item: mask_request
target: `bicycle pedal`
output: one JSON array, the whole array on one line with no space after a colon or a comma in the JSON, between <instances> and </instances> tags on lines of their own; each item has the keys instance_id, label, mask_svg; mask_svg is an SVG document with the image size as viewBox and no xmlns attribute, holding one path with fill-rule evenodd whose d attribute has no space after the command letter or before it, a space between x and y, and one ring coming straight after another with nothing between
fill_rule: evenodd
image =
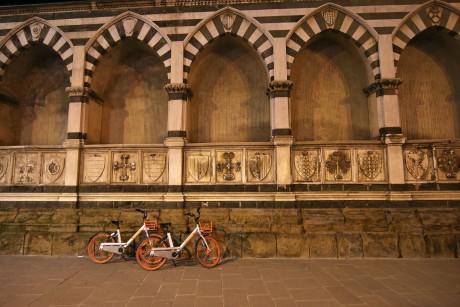
<instances>
[{"instance_id":1,"label":"bicycle pedal","mask_svg":"<svg viewBox=\"0 0 460 307\"><path fill-rule=\"evenodd\" d=\"M177 265L175 261L176 260L172 260L174 267L177 267Z\"/></svg>"},{"instance_id":2,"label":"bicycle pedal","mask_svg":"<svg viewBox=\"0 0 460 307\"><path fill-rule=\"evenodd\" d=\"M126 261L128 261L128 257L126 255L122 254L121 257Z\"/></svg>"}]
</instances>

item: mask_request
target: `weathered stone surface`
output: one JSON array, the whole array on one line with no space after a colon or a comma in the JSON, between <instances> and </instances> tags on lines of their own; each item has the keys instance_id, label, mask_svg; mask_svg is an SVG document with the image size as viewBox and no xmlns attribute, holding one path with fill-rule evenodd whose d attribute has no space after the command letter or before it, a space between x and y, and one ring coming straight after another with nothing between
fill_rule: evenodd
<instances>
[{"instance_id":1,"label":"weathered stone surface","mask_svg":"<svg viewBox=\"0 0 460 307\"><path fill-rule=\"evenodd\" d=\"M335 234L323 233L317 233L315 234L307 234L306 243L309 249L309 258L337 258L337 242Z\"/></svg>"},{"instance_id":2,"label":"weathered stone surface","mask_svg":"<svg viewBox=\"0 0 460 307\"><path fill-rule=\"evenodd\" d=\"M275 234L269 233L245 233L242 237L242 256L250 258L252 257L257 258L268 258L276 256L276 239Z\"/></svg>"},{"instance_id":3,"label":"weathered stone surface","mask_svg":"<svg viewBox=\"0 0 460 307\"><path fill-rule=\"evenodd\" d=\"M302 234L276 234L277 246L277 257L286 258L296 258L301 257L302 253L302 247L304 242L304 238Z\"/></svg>"},{"instance_id":4,"label":"weathered stone surface","mask_svg":"<svg viewBox=\"0 0 460 307\"><path fill-rule=\"evenodd\" d=\"M60 209L55 211L55 213L52 217L49 226L49 232L76 232L78 228L79 218L81 214L81 210L69 209Z\"/></svg>"},{"instance_id":5,"label":"weathered stone surface","mask_svg":"<svg viewBox=\"0 0 460 307\"><path fill-rule=\"evenodd\" d=\"M24 224L39 224L46 225L50 223L52 218L55 213L55 210L49 209L19 209L19 211L17 215L14 220L15 223Z\"/></svg>"},{"instance_id":6,"label":"weathered stone surface","mask_svg":"<svg viewBox=\"0 0 460 307\"><path fill-rule=\"evenodd\" d=\"M344 226L344 215L340 209L302 209L303 227L306 232L317 232L340 229Z\"/></svg>"},{"instance_id":7,"label":"weathered stone surface","mask_svg":"<svg viewBox=\"0 0 460 307\"><path fill-rule=\"evenodd\" d=\"M247 233L254 232L258 232L262 233L266 232L270 232L271 225L271 221L272 209L230 209L230 223L242 225L243 232Z\"/></svg>"},{"instance_id":8,"label":"weathered stone surface","mask_svg":"<svg viewBox=\"0 0 460 307\"><path fill-rule=\"evenodd\" d=\"M121 226L122 231L134 233L136 231L143 225L143 214L139 212L135 211L135 209L122 209L120 211L120 215L119 219L124 222ZM159 219L159 209L150 209L148 210L142 210L148 213L147 219L150 220Z\"/></svg>"},{"instance_id":9,"label":"weathered stone surface","mask_svg":"<svg viewBox=\"0 0 460 307\"><path fill-rule=\"evenodd\" d=\"M0 254L7 255L19 255L23 254L24 238L24 233L22 232L4 232L0 234Z\"/></svg>"},{"instance_id":10,"label":"weathered stone surface","mask_svg":"<svg viewBox=\"0 0 460 307\"><path fill-rule=\"evenodd\" d=\"M1 210L0 211L0 223L12 223L16 217L18 213L19 209L3 209Z\"/></svg>"},{"instance_id":11,"label":"weathered stone surface","mask_svg":"<svg viewBox=\"0 0 460 307\"><path fill-rule=\"evenodd\" d=\"M81 211L80 222L80 226L79 224L80 231L96 232L103 231L108 231L116 229L115 226L110 223L111 220L118 220L120 216L120 210L116 209L84 209Z\"/></svg>"},{"instance_id":12,"label":"weathered stone surface","mask_svg":"<svg viewBox=\"0 0 460 307\"><path fill-rule=\"evenodd\" d=\"M454 235L450 234L433 234L427 233L429 234L425 234L425 240L426 240L430 256L430 257L434 258L443 257L452 258L456 256L457 241Z\"/></svg>"},{"instance_id":13,"label":"weathered stone surface","mask_svg":"<svg viewBox=\"0 0 460 307\"><path fill-rule=\"evenodd\" d=\"M420 232L424 229L420 218L417 213L415 209L387 209L387 217L389 224L389 230L397 232Z\"/></svg>"},{"instance_id":14,"label":"weathered stone surface","mask_svg":"<svg viewBox=\"0 0 460 307\"><path fill-rule=\"evenodd\" d=\"M396 234L384 233L363 233L362 235L363 239L364 257L387 258L396 258L400 256L398 246L398 238Z\"/></svg>"},{"instance_id":15,"label":"weathered stone surface","mask_svg":"<svg viewBox=\"0 0 460 307\"><path fill-rule=\"evenodd\" d=\"M418 209L418 212L423 224L423 226L426 231L452 231L454 227L452 226L460 224L459 216L457 215L458 209L435 209L429 208L431 209Z\"/></svg>"},{"instance_id":16,"label":"weathered stone surface","mask_svg":"<svg viewBox=\"0 0 460 307\"><path fill-rule=\"evenodd\" d=\"M43 233L33 232L31 233L26 233L24 243L24 254L29 255L51 255L52 251L52 239L53 235L49 233Z\"/></svg>"},{"instance_id":17,"label":"weathered stone surface","mask_svg":"<svg viewBox=\"0 0 460 307\"><path fill-rule=\"evenodd\" d=\"M221 234L213 234L213 237L216 239L220 246L221 250L221 256L224 258L230 257L231 258L238 258L242 257L242 238L241 234L229 234L225 235Z\"/></svg>"},{"instance_id":18,"label":"weathered stone surface","mask_svg":"<svg viewBox=\"0 0 460 307\"><path fill-rule=\"evenodd\" d=\"M399 233L399 247L401 254L401 258L412 258L427 257L427 247L423 235L420 233Z\"/></svg>"},{"instance_id":19,"label":"weathered stone surface","mask_svg":"<svg viewBox=\"0 0 460 307\"><path fill-rule=\"evenodd\" d=\"M275 233L301 234L303 230L302 222L302 218L300 210L296 209L274 209L273 211L271 231Z\"/></svg>"},{"instance_id":20,"label":"weathered stone surface","mask_svg":"<svg viewBox=\"0 0 460 307\"><path fill-rule=\"evenodd\" d=\"M160 221L164 223L168 222L172 223L173 230L176 232L184 233L188 230L187 223L187 217L183 215L184 213L188 212L188 211L180 209L161 209L160 212ZM191 229L192 231L195 226L196 225L192 225L190 231Z\"/></svg>"},{"instance_id":21,"label":"weathered stone surface","mask_svg":"<svg viewBox=\"0 0 460 307\"><path fill-rule=\"evenodd\" d=\"M52 240L52 250L51 255L68 255L77 256L86 255L87 244L92 234L84 233L54 233Z\"/></svg>"},{"instance_id":22,"label":"weathered stone surface","mask_svg":"<svg viewBox=\"0 0 460 307\"><path fill-rule=\"evenodd\" d=\"M362 258L364 253L363 246L363 241L360 233L340 233L337 235L338 251L338 258Z\"/></svg>"},{"instance_id":23,"label":"weathered stone surface","mask_svg":"<svg viewBox=\"0 0 460 307\"><path fill-rule=\"evenodd\" d=\"M379 232L383 232L388 230L388 223L386 215L385 210L381 209L353 208L354 209L346 208L342 210L345 217L345 225L344 230L348 231Z\"/></svg>"}]
</instances>

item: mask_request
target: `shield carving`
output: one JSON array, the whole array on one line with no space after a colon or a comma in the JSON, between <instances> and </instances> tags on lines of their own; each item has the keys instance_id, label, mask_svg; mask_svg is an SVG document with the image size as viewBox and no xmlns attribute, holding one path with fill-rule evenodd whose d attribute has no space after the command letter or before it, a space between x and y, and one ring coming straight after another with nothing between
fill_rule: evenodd
<instances>
[{"instance_id":1,"label":"shield carving","mask_svg":"<svg viewBox=\"0 0 460 307\"><path fill-rule=\"evenodd\" d=\"M249 158L249 168L251 173L254 177L260 181L264 180L268 175L271 169L271 155L264 153L256 152L253 156Z\"/></svg>"},{"instance_id":2,"label":"shield carving","mask_svg":"<svg viewBox=\"0 0 460 307\"><path fill-rule=\"evenodd\" d=\"M0 157L0 180L3 180L7 172L8 166L8 161L7 157Z\"/></svg>"},{"instance_id":3,"label":"shield carving","mask_svg":"<svg viewBox=\"0 0 460 307\"><path fill-rule=\"evenodd\" d=\"M302 152L301 154L295 156L294 162L296 171L299 176L303 181L307 181L311 179L317 171L318 157L318 156L319 155L306 152Z\"/></svg>"},{"instance_id":4,"label":"shield carving","mask_svg":"<svg viewBox=\"0 0 460 307\"><path fill-rule=\"evenodd\" d=\"M323 11L322 10L322 15L328 27L332 27L334 24L336 20L337 16L337 11L331 9L327 9Z\"/></svg>"},{"instance_id":5,"label":"shield carving","mask_svg":"<svg viewBox=\"0 0 460 307\"><path fill-rule=\"evenodd\" d=\"M199 181L200 180L206 176L209 170L210 158L209 156L200 154L194 154L189 157L188 170L188 171L190 175L195 181Z\"/></svg>"},{"instance_id":6,"label":"shield carving","mask_svg":"<svg viewBox=\"0 0 460 307\"><path fill-rule=\"evenodd\" d=\"M65 158L57 156L53 156L46 159L45 160L45 167L44 174L45 176L48 180L48 182L52 183L56 182L57 179L59 179L63 172L65 163Z\"/></svg>"},{"instance_id":7,"label":"shield carving","mask_svg":"<svg viewBox=\"0 0 460 307\"><path fill-rule=\"evenodd\" d=\"M126 18L122 20L125 31L125 32L127 35L131 35L133 32L135 26L137 22L137 19L133 18Z\"/></svg>"},{"instance_id":8,"label":"shield carving","mask_svg":"<svg viewBox=\"0 0 460 307\"><path fill-rule=\"evenodd\" d=\"M233 25L235 18L235 17L233 14L227 13L221 16L221 20L225 30L230 31Z\"/></svg>"},{"instance_id":9,"label":"shield carving","mask_svg":"<svg viewBox=\"0 0 460 307\"><path fill-rule=\"evenodd\" d=\"M380 152L374 151L367 151L366 153L359 155L359 167L362 172L367 178L371 180L377 177L381 171L382 167L382 155Z\"/></svg>"},{"instance_id":10,"label":"shield carving","mask_svg":"<svg viewBox=\"0 0 460 307\"><path fill-rule=\"evenodd\" d=\"M106 164L106 157L99 154L94 154L92 155L86 159L85 164L85 173L87 178L94 182L95 182L100 179L102 175L104 172Z\"/></svg>"},{"instance_id":11,"label":"shield carving","mask_svg":"<svg viewBox=\"0 0 460 307\"><path fill-rule=\"evenodd\" d=\"M417 149L413 149L415 150L410 150L406 152L406 168L410 174L412 176L416 179L418 180L422 178L425 174L428 169L429 162L427 154L421 150Z\"/></svg>"},{"instance_id":12,"label":"shield carving","mask_svg":"<svg viewBox=\"0 0 460 307\"><path fill-rule=\"evenodd\" d=\"M147 175L152 181L157 181L163 174L165 169L166 163L166 156L165 154L157 153L152 153L150 154L146 154L144 157L144 171Z\"/></svg>"}]
</instances>

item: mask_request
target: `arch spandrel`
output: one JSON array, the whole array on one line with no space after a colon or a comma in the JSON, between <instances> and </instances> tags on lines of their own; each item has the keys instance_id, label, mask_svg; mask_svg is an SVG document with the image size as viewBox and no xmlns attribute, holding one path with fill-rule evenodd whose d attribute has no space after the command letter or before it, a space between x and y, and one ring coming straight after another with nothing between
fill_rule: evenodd
<instances>
[{"instance_id":1,"label":"arch spandrel","mask_svg":"<svg viewBox=\"0 0 460 307\"><path fill-rule=\"evenodd\" d=\"M395 65L396 69L402 52L410 41L418 34L427 29L432 27L436 27L447 30L449 34L460 40L460 10L442 1L436 0L432 0L422 5L417 9L407 15L398 27L392 32L393 52Z\"/></svg>"},{"instance_id":2,"label":"arch spandrel","mask_svg":"<svg viewBox=\"0 0 460 307\"><path fill-rule=\"evenodd\" d=\"M362 57L367 63L369 81L380 79L380 66L378 56L378 35L375 30L366 23L364 19L340 6L332 3L328 3L320 7L308 15L299 20L295 26L290 32L287 37L286 43L288 78L289 80L291 67L297 53L312 39L317 35L328 30L332 30L341 33L353 41L359 50Z\"/></svg>"},{"instance_id":3,"label":"arch spandrel","mask_svg":"<svg viewBox=\"0 0 460 307\"><path fill-rule=\"evenodd\" d=\"M170 81L171 63L171 40L161 30L156 24L141 16L132 12L126 12L109 21L103 26L99 30L87 43L85 47L86 51L85 76L85 87L90 87L90 85L93 73L99 61L117 42L126 37L130 37L138 40L146 44L158 54L164 65L167 71L168 79Z\"/></svg>"},{"instance_id":4,"label":"arch spandrel","mask_svg":"<svg viewBox=\"0 0 460 307\"><path fill-rule=\"evenodd\" d=\"M233 8L227 7L218 11L198 24L195 29L188 35L184 41L184 83L188 83L188 77L190 70L190 66L200 51L212 41L219 37L227 34L236 36L248 42L256 51L264 63L268 73L270 80L274 80L273 38L266 29L265 29L254 19L245 15L241 12Z\"/></svg>"},{"instance_id":5,"label":"arch spandrel","mask_svg":"<svg viewBox=\"0 0 460 307\"><path fill-rule=\"evenodd\" d=\"M6 68L9 64L14 56L18 55L25 49L38 42L40 42L52 48L61 57L70 73L72 69L73 49L73 45L69 38L59 28L40 18L34 17L18 25L9 32L0 42L0 76L3 76Z\"/></svg>"}]
</instances>

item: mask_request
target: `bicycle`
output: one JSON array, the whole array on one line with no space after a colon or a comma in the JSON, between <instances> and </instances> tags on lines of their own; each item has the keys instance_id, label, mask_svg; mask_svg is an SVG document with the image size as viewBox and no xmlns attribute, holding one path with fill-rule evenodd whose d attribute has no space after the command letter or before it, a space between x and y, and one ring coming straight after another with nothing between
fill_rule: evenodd
<instances>
[{"instance_id":1,"label":"bicycle","mask_svg":"<svg viewBox=\"0 0 460 307\"><path fill-rule=\"evenodd\" d=\"M195 252L199 262L203 267L210 268L214 267L219 263L221 255L220 247L218 243L210 234L212 231L212 222L199 222L201 208L197 208L197 216L193 213L187 213L183 215L194 218L197 226L179 246L175 246L170 232L171 223L160 223L161 228L166 230L163 238L153 237L144 239L138 246L136 253L136 258L138 263L143 269L151 271L159 269L163 266L167 259L172 259L173 261L181 256L182 252L185 247L195 235L200 236L195 245Z\"/></svg>"},{"instance_id":2,"label":"bicycle","mask_svg":"<svg viewBox=\"0 0 460 307\"><path fill-rule=\"evenodd\" d=\"M131 238L126 242L122 242L120 230L120 225L124 222L119 220L110 222L117 227L116 232L111 233L105 232L97 233L90 238L87 249L88 255L92 261L99 264L103 264L109 262L116 254L120 254L126 259L124 256L125 249L132 244L137 237L144 231L146 238L153 237L161 238L161 235L157 234L149 234L149 231L158 231L160 226L157 220L147 220L147 213L140 209L135 210L143 214L143 224ZM137 250L137 245L134 249Z\"/></svg>"}]
</instances>

